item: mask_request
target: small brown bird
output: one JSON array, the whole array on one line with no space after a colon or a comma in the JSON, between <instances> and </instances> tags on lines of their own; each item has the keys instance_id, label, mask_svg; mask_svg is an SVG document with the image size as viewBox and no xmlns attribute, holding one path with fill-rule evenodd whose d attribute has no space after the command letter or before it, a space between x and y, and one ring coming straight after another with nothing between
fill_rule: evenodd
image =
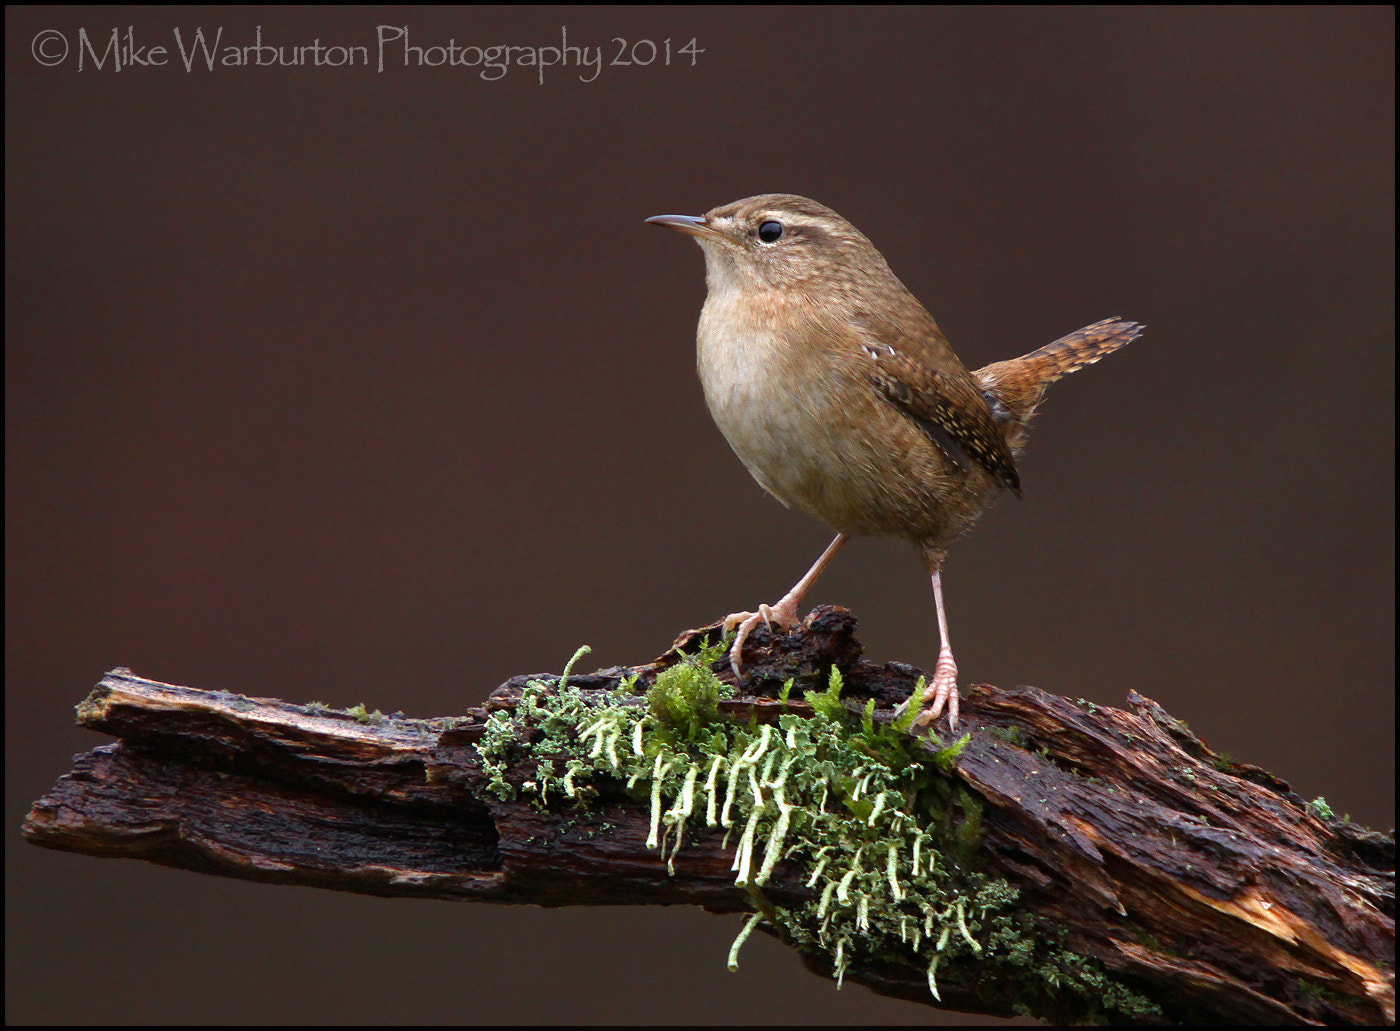
<instances>
[{"instance_id":1,"label":"small brown bird","mask_svg":"<svg viewBox=\"0 0 1400 1031\"><path fill-rule=\"evenodd\" d=\"M946 709L951 727L958 721L957 669L950 646L940 573L949 547L1005 489L1021 493L1014 456L1024 444L1029 420L1051 382L1131 342L1142 330L1136 323L1111 319L1095 323L1027 355L969 373L926 310L893 273L870 241L836 212L800 195L766 194L719 206L703 216L661 215L646 220L694 236L705 254L708 293L698 326L698 370L711 413L728 442L760 485L787 506L799 508L834 528L839 534L808 572L778 603L727 617L726 628L739 628L729 658L739 676L744 642L759 622L795 625L802 598L846 540L859 534L901 537L914 544L932 581L942 642L933 680L915 704L928 705L917 722L932 722Z\"/></svg>"}]
</instances>

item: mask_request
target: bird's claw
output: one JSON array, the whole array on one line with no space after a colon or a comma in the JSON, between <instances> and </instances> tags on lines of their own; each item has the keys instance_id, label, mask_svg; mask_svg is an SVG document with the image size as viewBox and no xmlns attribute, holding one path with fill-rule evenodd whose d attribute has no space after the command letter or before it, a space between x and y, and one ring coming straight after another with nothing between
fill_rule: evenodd
<instances>
[{"instance_id":1,"label":"bird's claw","mask_svg":"<svg viewBox=\"0 0 1400 1031\"><path fill-rule=\"evenodd\" d=\"M941 654L935 668L933 678L918 696L912 696L897 709L896 716L903 717L911 705L918 705L922 710L914 720L912 726L927 726L937 721L946 709L950 729L956 729L958 719L959 699L957 688L957 667L950 653Z\"/></svg>"},{"instance_id":2,"label":"bird's claw","mask_svg":"<svg viewBox=\"0 0 1400 1031\"><path fill-rule=\"evenodd\" d=\"M743 674L741 657L743 648L751 632L762 622L771 632L774 623L784 627L795 623L795 614L785 612L781 602L776 607L761 603L756 612L735 613L725 617L722 623L723 632L727 634L732 630L738 630L729 653L730 664L737 680L742 679Z\"/></svg>"}]
</instances>

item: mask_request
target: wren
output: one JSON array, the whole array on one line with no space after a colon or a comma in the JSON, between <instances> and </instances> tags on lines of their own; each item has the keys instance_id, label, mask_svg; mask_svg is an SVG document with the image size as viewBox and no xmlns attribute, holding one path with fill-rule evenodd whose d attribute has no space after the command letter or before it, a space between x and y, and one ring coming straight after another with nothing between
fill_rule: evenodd
<instances>
[{"instance_id":1,"label":"wren","mask_svg":"<svg viewBox=\"0 0 1400 1031\"><path fill-rule=\"evenodd\" d=\"M1024 444L1030 419L1050 383L1133 341L1143 327L1117 318L1093 323L1027 355L968 372L930 315L865 236L837 213L807 197L767 193L717 207L703 216L661 215L646 220L693 236L705 252L707 293L698 326L698 371L712 416L738 457L766 492L834 528L838 535L801 580L776 603L726 617L725 630L738 628L729 661L740 678L745 641L760 622L795 625L802 598L844 543L854 535L903 537L914 545L932 582L941 641L933 678L919 699L918 723L932 723L946 710L951 728L958 722L957 666L950 646L941 571L950 546L1005 489L1021 494L1015 457Z\"/></svg>"}]
</instances>

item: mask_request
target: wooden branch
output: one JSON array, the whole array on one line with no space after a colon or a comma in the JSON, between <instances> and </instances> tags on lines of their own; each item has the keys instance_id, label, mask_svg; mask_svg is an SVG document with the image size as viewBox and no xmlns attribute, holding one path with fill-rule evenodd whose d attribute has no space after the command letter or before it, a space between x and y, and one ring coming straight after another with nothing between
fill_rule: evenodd
<instances>
[{"instance_id":1,"label":"wooden branch","mask_svg":"<svg viewBox=\"0 0 1400 1031\"><path fill-rule=\"evenodd\" d=\"M960 729L972 738L940 777L965 795L963 825L976 834L976 868L1016 885L1018 926L1056 949L1013 977L1014 964L967 953L937 968L943 1006L996 1015L1029 1011L1059 1023L1104 1017L1105 1003L1062 988L1088 959L1119 990L1146 997L1158 1008L1115 1017L1132 1023L1375 1024L1394 1023L1394 842L1312 808L1272 775L1216 755L1153 702L1130 693L1128 711L1071 702L1033 688L1005 690L983 685L965 691ZM81 724L119 738L86 754L28 814L23 833L35 844L94 855L131 857L226 876L368 893L546 905L693 903L715 912L764 911L763 929L798 947L811 969L831 977L833 960L780 918L814 900L806 865L780 861L760 893L735 884L734 847L717 828L689 827L670 874L658 849L646 847L654 816L643 791L603 790L585 807L555 796L542 808L527 793L500 799L477 749L493 713L515 713L531 680L558 686L558 677L513 677L466 717L418 720L161 684L120 669L108 674L78 710ZM789 635L753 635L744 695L720 704L723 717L745 725L812 710L805 702L775 700L785 681L797 678L790 698L825 687L832 666L844 673L843 701L859 709L874 698L876 722L888 723L921 672L906 665L860 662L854 616L825 606ZM844 975L885 994L931 1003L927 964L912 952L854 959ZM718 634L712 627L684 634L666 654L649 664L568 678L569 686L603 693L635 674L637 691ZM528 789L535 763L510 767L504 781ZM946 741L921 746L930 759Z\"/></svg>"}]
</instances>

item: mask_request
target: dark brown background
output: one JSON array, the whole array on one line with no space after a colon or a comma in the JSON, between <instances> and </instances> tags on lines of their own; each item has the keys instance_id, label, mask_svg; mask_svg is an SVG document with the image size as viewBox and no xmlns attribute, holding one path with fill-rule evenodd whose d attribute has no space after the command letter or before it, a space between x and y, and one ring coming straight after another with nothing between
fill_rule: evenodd
<instances>
[{"instance_id":1,"label":"dark brown background","mask_svg":"<svg viewBox=\"0 0 1400 1031\"><path fill-rule=\"evenodd\" d=\"M97 737L71 727L73 703L111 666L185 684L427 715L459 713L512 673L557 670L582 642L600 666L651 658L680 630L781 594L827 542L828 532L761 495L709 421L693 371L693 331L704 290L698 249L641 221L767 191L796 191L832 204L872 238L972 365L1009 357L1110 314L1146 322L1142 341L1055 388L1023 464L1025 500L1004 502L954 553L946 579L963 680L1030 684L1116 706L1132 688L1159 701L1218 749L1266 767L1366 824L1392 825L1393 13L1389 8L1001 9L6 9L8 1017L11 1022L891 1022L928 1020L929 1010L815 980L775 943L753 939L732 976L723 961L740 919L663 909L546 911L338 896L39 851L19 841L22 813ZM651 40L704 47L697 67L604 68L597 81L518 68L492 83L468 69L155 69L97 73L39 66L29 53L36 32L134 26L139 41L171 44L173 27L223 29L228 42L371 44L378 23L408 26L415 43L542 44ZM870 655L931 664L937 645L932 599L911 551L889 542L850 547L810 598L854 608Z\"/></svg>"}]
</instances>

